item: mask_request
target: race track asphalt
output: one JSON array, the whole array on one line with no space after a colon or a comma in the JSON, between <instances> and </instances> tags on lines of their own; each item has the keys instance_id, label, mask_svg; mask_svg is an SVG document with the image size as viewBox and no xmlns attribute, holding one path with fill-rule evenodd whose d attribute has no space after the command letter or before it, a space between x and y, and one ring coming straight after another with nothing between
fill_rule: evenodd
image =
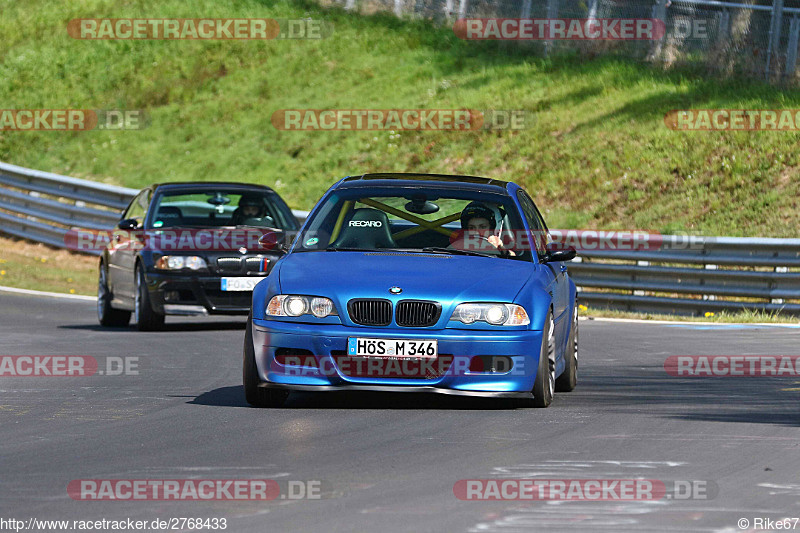
<instances>
[{"instance_id":1,"label":"race track asphalt","mask_svg":"<svg viewBox=\"0 0 800 533\"><path fill-rule=\"evenodd\" d=\"M487 532L571 531L740 531L738 519L800 517L800 381L798 377L676 378L665 373L664 362L669 355L800 355L800 329L788 327L651 324L590 320L581 321L581 358L578 389L558 395L549 409L517 408L514 403L449 397L369 394L294 394L284 409L260 410L245 405L241 383L241 347L244 334L244 318L168 319L166 332L142 333L130 328L108 329L98 327L92 302L0 293L0 355L92 355L103 369L119 357L138 362L138 374L77 377L0 377L0 518L85 520L114 519L154 520L175 517L225 518L231 532L296 531L464 531ZM319 480L321 499L254 501L87 501L70 499L66 488L72 479L188 479ZM644 479L706 483L707 499L661 499L654 501L460 501L452 489L459 479Z\"/></svg>"}]
</instances>

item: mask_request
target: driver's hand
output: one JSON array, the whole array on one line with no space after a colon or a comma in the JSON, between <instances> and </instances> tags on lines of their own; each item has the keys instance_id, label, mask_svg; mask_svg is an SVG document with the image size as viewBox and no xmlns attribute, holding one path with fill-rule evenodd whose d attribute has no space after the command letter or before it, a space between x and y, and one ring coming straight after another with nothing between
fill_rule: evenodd
<instances>
[{"instance_id":1,"label":"driver's hand","mask_svg":"<svg viewBox=\"0 0 800 533\"><path fill-rule=\"evenodd\" d=\"M487 241L499 250L504 251L511 256L516 256L515 252L507 248L503 245L502 240L497 236L493 235L486 238Z\"/></svg>"},{"instance_id":2,"label":"driver's hand","mask_svg":"<svg viewBox=\"0 0 800 533\"><path fill-rule=\"evenodd\" d=\"M499 237L494 235L487 237L487 241L491 244L496 248L500 248L502 247L502 243Z\"/></svg>"}]
</instances>

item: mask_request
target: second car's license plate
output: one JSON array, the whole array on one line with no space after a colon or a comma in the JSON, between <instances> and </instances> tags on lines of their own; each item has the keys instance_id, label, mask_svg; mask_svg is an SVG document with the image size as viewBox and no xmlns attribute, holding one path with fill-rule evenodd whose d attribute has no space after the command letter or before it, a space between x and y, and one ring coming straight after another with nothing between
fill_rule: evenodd
<instances>
[{"instance_id":1,"label":"second car's license plate","mask_svg":"<svg viewBox=\"0 0 800 533\"><path fill-rule=\"evenodd\" d=\"M252 291L257 283L263 279L262 277L223 277L221 280L221 291Z\"/></svg>"},{"instance_id":2,"label":"second car's license plate","mask_svg":"<svg viewBox=\"0 0 800 533\"><path fill-rule=\"evenodd\" d=\"M383 339L369 338L360 338L350 337L348 340L348 356L375 357L402 357L425 358L435 358L438 354L438 344L436 340Z\"/></svg>"}]
</instances>

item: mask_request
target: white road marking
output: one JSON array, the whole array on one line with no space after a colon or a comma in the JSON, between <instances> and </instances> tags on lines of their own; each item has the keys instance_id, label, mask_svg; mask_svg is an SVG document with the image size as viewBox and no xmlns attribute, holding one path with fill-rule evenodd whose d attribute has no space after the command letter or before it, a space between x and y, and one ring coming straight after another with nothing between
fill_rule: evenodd
<instances>
[{"instance_id":1,"label":"white road marking","mask_svg":"<svg viewBox=\"0 0 800 533\"><path fill-rule=\"evenodd\" d=\"M56 298L69 299L75 300L96 302L97 298L93 296L77 295L33 290L16 288L12 287L0 286L0 291L7 292L37 296L43 296Z\"/></svg>"}]
</instances>

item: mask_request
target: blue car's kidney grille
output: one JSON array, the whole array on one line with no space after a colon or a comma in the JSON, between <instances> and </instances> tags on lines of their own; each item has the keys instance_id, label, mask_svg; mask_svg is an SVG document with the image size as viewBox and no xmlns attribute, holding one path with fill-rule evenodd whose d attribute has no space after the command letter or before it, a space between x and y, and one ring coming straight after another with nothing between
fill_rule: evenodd
<instances>
[{"instance_id":1,"label":"blue car's kidney grille","mask_svg":"<svg viewBox=\"0 0 800 533\"><path fill-rule=\"evenodd\" d=\"M426 327L434 325L438 320L441 313L441 306L435 302L409 300L405 300L398 303L396 310L396 322L399 326L410 327Z\"/></svg>"},{"instance_id":2,"label":"blue car's kidney grille","mask_svg":"<svg viewBox=\"0 0 800 533\"><path fill-rule=\"evenodd\" d=\"M391 301L380 299L358 299L348 302L348 309L349 315L352 321L357 324L369 326L387 326L391 323L392 310Z\"/></svg>"}]
</instances>

